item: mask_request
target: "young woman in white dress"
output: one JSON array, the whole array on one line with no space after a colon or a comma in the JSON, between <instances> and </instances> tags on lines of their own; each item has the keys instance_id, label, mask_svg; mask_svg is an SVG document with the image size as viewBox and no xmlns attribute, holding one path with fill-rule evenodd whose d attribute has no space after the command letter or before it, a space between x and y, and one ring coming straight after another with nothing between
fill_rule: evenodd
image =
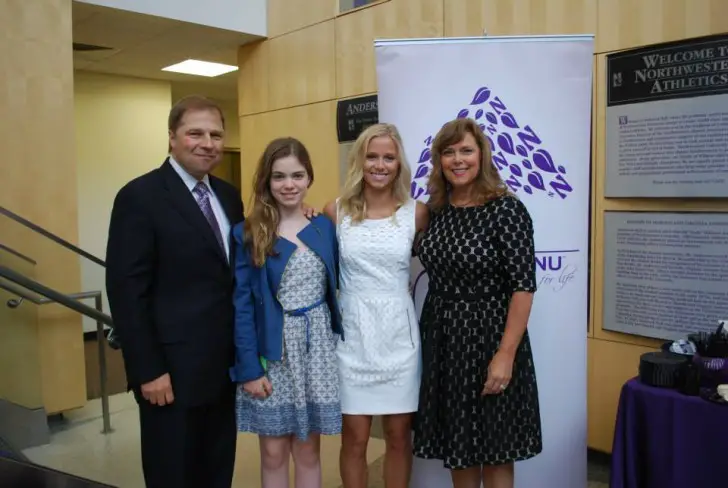
<instances>
[{"instance_id":1,"label":"young woman in white dress","mask_svg":"<svg viewBox=\"0 0 728 488\"><path fill-rule=\"evenodd\" d=\"M373 415L382 416L386 447L384 470L385 487L390 488L408 488L412 461L411 425L413 412L417 412L421 364L419 328L409 288L411 254L415 235L427 227L428 209L410 197L411 174L397 128L388 124L375 124L361 133L349 154L349 169L341 198L327 204L324 211L337 225L340 260L339 300L342 310L344 340L337 344L343 426L340 468L344 488L367 488L366 454Z\"/></svg>"}]
</instances>

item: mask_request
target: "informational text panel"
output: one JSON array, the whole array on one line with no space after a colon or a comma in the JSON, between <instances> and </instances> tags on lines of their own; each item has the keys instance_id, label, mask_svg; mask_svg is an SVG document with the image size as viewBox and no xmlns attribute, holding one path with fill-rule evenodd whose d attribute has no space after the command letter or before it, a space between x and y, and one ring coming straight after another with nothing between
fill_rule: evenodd
<instances>
[{"instance_id":1,"label":"informational text panel","mask_svg":"<svg viewBox=\"0 0 728 488\"><path fill-rule=\"evenodd\" d=\"M605 197L728 197L728 34L661 44L607 55L606 172Z\"/></svg>"},{"instance_id":2,"label":"informational text panel","mask_svg":"<svg viewBox=\"0 0 728 488\"><path fill-rule=\"evenodd\" d=\"M665 340L685 339L688 333L716 330L719 320L728 319L728 213L687 213L615 212L609 211L605 213L604 234L604 284L603 329Z\"/></svg>"}]
</instances>

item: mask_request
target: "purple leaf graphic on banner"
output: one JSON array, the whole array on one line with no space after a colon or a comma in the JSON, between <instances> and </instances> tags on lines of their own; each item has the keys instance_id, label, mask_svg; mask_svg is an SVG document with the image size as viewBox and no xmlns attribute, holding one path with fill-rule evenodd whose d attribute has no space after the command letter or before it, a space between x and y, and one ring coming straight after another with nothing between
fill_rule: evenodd
<instances>
[{"instance_id":1,"label":"purple leaf graphic on banner","mask_svg":"<svg viewBox=\"0 0 728 488\"><path fill-rule=\"evenodd\" d=\"M490 95L490 90L486 87L482 87L477 90L471 102L471 105L479 105L485 102L489 99Z\"/></svg>"},{"instance_id":2,"label":"purple leaf graphic on banner","mask_svg":"<svg viewBox=\"0 0 728 488\"><path fill-rule=\"evenodd\" d=\"M536 166L543 171L551 173L555 173L556 171L555 165L551 156L545 149L539 149L534 152L533 157L533 161Z\"/></svg>"},{"instance_id":3,"label":"purple leaf graphic on banner","mask_svg":"<svg viewBox=\"0 0 728 488\"><path fill-rule=\"evenodd\" d=\"M509 133L503 133L498 135L497 139L499 147L503 150L510 154L514 154L513 141Z\"/></svg>"},{"instance_id":4,"label":"purple leaf graphic on banner","mask_svg":"<svg viewBox=\"0 0 728 488\"><path fill-rule=\"evenodd\" d=\"M416 172L414 177L416 178L420 178L426 175L428 171L428 166L424 164L419 166Z\"/></svg>"},{"instance_id":5,"label":"purple leaf graphic on banner","mask_svg":"<svg viewBox=\"0 0 728 488\"><path fill-rule=\"evenodd\" d=\"M506 112L501 115L501 120L503 124L510 128L515 129L519 128L519 126L516 121L513 115L509 112Z\"/></svg>"},{"instance_id":6,"label":"purple leaf graphic on banner","mask_svg":"<svg viewBox=\"0 0 728 488\"><path fill-rule=\"evenodd\" d=\"M471 110L474 115L474 120L486 122L478 125L487 139L492 155L492 164L501 174L504 181L512 191L532 195L540 193L550 198L556 195L565 200L574 190L566 179L567 167L555 164L553 155L547 150L545 143L524 115L519 118L524 125L519 124L516 116L507 105L507 100L493 93L486 87L479 87L469 104L473 107L459 110L457 118L471 117ZM434 140L431 135L424 139L426 146L422 151L414 173L411 189L412 196L417 199L428 195L427 183L432 165L430 146Z\"/></svg>"},{"instance_id":7,"label":"purple leaf graphic on banner","mask_svg":"<svg viewBox=\"0 0 728 488\"><path fill-rule=\"evenodd\" d=\"M544 181L543 183L543 178L540 173L535 172L531 172L528 176L528 182L533 186L541 190L545 190Z\"/></svg>"},{"instance_id":8,"label":"purple leaf graphic on banner","mask_svg":"<svg viewBox=\"0 0 728 488\"><path fill-rule=\"evenodd\" d=\"M431 159L431 152L429 148L425 148L422 152L419 158L419 160L417 164L425 163Z\"/></svg>"}]
</instances>

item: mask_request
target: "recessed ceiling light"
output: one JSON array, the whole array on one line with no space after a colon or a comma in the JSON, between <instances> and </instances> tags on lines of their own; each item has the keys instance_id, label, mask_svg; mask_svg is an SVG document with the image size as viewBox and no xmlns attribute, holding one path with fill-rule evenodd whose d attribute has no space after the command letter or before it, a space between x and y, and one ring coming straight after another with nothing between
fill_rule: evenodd
<instances>
[{"instance_id":1,"label":"recessed ceiling light","mask_svg":"<svg viewBox=\"0 0 728 488\"><path fill-rule=\"evenodd\" d=\"M209 77L213 77L228 73L237 70L237 66L223 64L190 59L189 59L188 60L163 68L161 70L172 72L194 75Z\"/></svg>"}]
</instances>

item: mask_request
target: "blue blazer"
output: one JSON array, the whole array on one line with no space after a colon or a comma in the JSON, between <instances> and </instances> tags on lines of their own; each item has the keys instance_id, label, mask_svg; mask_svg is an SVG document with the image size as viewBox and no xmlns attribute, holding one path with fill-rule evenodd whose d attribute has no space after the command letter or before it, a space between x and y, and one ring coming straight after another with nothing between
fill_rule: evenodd
<instances>
[{"instance_id":1,"label":"blue blazer","mask_svg":"<svg viewBox=\"0 0 728 488\"><path fill-rule=\"evenodd\" d=\"M230 371L233 382L243 383L262 377L264 370L260 360L261 356L268 360L282 360L284 311L277 298L277 294L283 274L289 259L296 250L296 245L284 238L278 238L274 244L274 256L268 256L262 268L254 266L249 248L244 245L243 222L232 227L235 287L234 292L235 319L234 324L234 337L236 353L235 364ZM326 215L320 214L312 219L310 223L298 233L298 238L321 258L326 268L328 279L326 299L331 315L333 332L343 337L340 310L337 297L339 256L335 225Z\"/></svg>"}]
</instances>

